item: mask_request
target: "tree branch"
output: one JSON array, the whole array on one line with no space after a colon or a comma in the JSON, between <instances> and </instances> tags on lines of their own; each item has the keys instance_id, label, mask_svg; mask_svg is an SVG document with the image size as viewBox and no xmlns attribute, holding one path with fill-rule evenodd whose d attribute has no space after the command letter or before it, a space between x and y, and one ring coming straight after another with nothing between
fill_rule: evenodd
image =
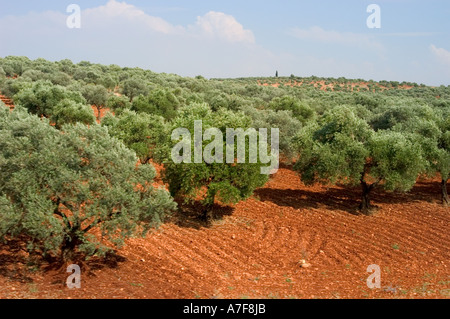
<instances>
[{"instance_id":1,"label":"tree branch","mask_svg":"<svg viewBox=\"0 0 450 319\"><path fill-rule=\"evenodd\" d=\"M62 217L65 224L68 229L70 229L73 227L70 224L70 222L65 214L62 213L59 209L59 207L61 203L61 199L59 197L56 201L56 206L53 213L58 216Z\"/></svg>"},{"instance_id":2,"label":"tree branch","mask_svg":"<svg viewBox=\"0 0 450 319\"><path fill-rule=\"evenodd\" d=\"M86 233L90 230L97 225L102 222L102 221L97 218L93 222L84 229L82 229L82 232ZM107 219L104 220L111 220L114 215L122 214L120 213L122 212L117 212L115 213L111 212L110 214L109 212Z\"/></svg>"}]
</instances>

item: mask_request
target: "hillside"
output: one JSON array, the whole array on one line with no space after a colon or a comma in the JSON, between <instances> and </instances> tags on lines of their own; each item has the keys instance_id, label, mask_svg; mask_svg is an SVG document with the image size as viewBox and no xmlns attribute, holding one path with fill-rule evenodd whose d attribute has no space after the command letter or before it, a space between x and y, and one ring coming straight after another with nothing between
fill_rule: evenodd
<instances>
[{"instance_id":1,"label":"hillside","mask_svg":"<svg viewBox=\"0 0 450 319\"><path fill-rule=\"evenodd\" d=\"M0 57L0 99L10 110L1 107L0 132L5 137L0 152L0 169L14 177L20 175L26 165L31 173L43 168L34 185L36 192L22 192L22 184L6 177L0 180L0 233L0 298L161 299L225 299L408 298L450 299L450 207L445 205L450 168L450 86L431 87L416 83L338 78L301 77L218 79L192 78L140 69L65 60L54 62L38 59L33 61L25 57ZM180 205L176 211L143 238L130 236L121 247L101 258L94 249L83 251L61 264L58 256L59 245L44 260L42 250L26 250L37 230L49 236L36 241L54 240L52 229L65 239L64 227L81 226L77 218L87 212L93 214L83 222L100 219L98 209L111 209L101 215L119 229L125 205L118 207L97 199L103 194L95 193L96 185L119 186L108 193L110 202L122 196L120 186L110 174L124 169L116 163L125 163L133 170L148 168L149 179L140 179L128 189L133 195L150 186L164 186L173 193L166 196ZM278 171L256 187L259 173L245 177L244 163L228 163L224 170L208 163L196 171L192 167L172 166L172 176L163 176L172 162L165 158L174 144L170 134L181 123L187 127L203 117L219 125L240 123L257 128L279 128L281 165ZM111 145L129 155L123 162L106 151L98 155L91 145L83 144L87 138L72 131L71 139L55 144L72 127L79 127L95 142L99 131L104 139L98 146ZM73 263L81 265L82 289L66 288L67 266ZM381 268L381 288L369 290L367 267L375 264ZM76 179L91 163L89 155L104 165L90 173L100 181L94 185L87 179ZM47 181L47 176L67 177L47 169L49 164L74 170L66 174L78 183L58 179ZM21 224L26 208L36 212L36 227L29 232L27 223ZM102 239L111 229L95 229L89 234ZM72 159L57 147L74 144ZM137 205L135 219L153 210ZM31 198L29 206L16 204L22 199L17 194ZM233 199L229 205L222 204L221 191ZM208 187L217 187L211 201L207 202ZM196 198L192 204L183 203L189 194ZM371 205L366 211L362 201L370 197ZM27 121L40 125L37 130L31 125L21 125ZM45 155L41 158L28 161L35 153ZM59 199L66 194L69 198L67 204ZM12 117L18 124L7 125ZM40 144L47 133L52 137ZM105 165L116 170L103 171ZM21 149L30 140L29 149ZM67 216L59 210L64 205Z\"/></svg>"}]
</instances>

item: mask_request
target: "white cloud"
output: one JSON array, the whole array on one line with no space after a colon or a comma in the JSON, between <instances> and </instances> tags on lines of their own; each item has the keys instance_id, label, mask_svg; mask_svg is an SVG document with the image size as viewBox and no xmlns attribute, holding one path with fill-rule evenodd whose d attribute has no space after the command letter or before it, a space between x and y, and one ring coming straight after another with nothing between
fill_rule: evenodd
<instances>
[{"instance_id":1,"label":"white cloud","mask_svg":"<svg viewBox=\"0 0 450 319\"><path fill-rule=\"evenodd\" d=\"M202 35L206 35L210 37L216 37L222 39L224 39L229 42L236 42L255 43L255 38L251 30L245 30L243 26L232 16L219 12L210 11L206 15L197 17L197 21L195 26L190 28L190 29L194 34L198 32Z\"/></svg>"},{"instance_id":2,"label":"white cloud","mask_svg":"<svg viewBox=\"0 0 450 319\"><path fill-rule=\"evenodd\" d=\"M85 28L97 28L100 26L117 25L129 27L139 27L142 31L153 32L169 35L181 35L209 39L215 39L232 43L255 43L254 35L251 30L246 30L233 16L220 12L211 11L203 16L198 16L195 24L186 27L173 25L161 18L149 15L142 10L132 5L125 2L119 2L115 0L109 0L106 5L84 10L82 13Z\"/></svg>"},{"instance_id":3,"label":"white cloud","mask_svg":"<svg viewBox=\"0 0 450 319\"><path fill-rule=\"evenodd\" d=\"M171 34L185 31L182 27L172 25L163 19L159 17L150 16L143 11L132 5L128 4L125 2L120 2L113 0L109 0L106 5L84 10L82 12L82 18L90 24L88 25L94 25L103 24L106 22L113 22L119 20L127 20L128 23L143 25L150 31L160 32L164 34Z\"/></svg>"},{"instance_id":4,"label":"white cloud","mask_svg":"<svg viewBox=\"0 0 450 319\"><path fill-rule=\"evenodd\" d=\"M114 0L110 0L104 5L88 9L81 10L81 29L69 29L66 24L66 19L71 14L64 12L50 12L32 13L0 18L0 56L15 55L24 55L33 59L41 57L51 60L58 60L68 58L76 62L83 60L105 64L115 64L132 67L137 66L158 72L175 73L187 76L203 75L207 77L227 77L274 74L278 58L269 51L257 45L252 31L247 29L232 16L224 13L211 11L186 25L176 25L161 18L147 13L134 5Z\"/></svg>"},{"instance_id":5,"label":"white cloud","mask_svg":"<svg viewBox=\"0 0 450 319\"><path fill-rule=\"evenodd\" d=\"M329 31L317 26L313 26L308 29L294 28L290 31L291 35L299 39L305 40L309 40L317 42L333 44L337 44L353 46L368 49L374 49L379 51L383 51L384 49L383 45L372 38L368 35L348 32L340 32L331 30Z\"/></svg>"},{"instance_id":6,"label":"white cloud","mask_svg":"<svg viewBox=\"0 0 450 319\"><path fill-rule=\"evenodd\" d=\"M430 47L432 53L437 57L440 62L449 66L450 66L450 51L448 51L442 48L438 48L434 45L432 44Z\"/></svg>"}]
</instances>

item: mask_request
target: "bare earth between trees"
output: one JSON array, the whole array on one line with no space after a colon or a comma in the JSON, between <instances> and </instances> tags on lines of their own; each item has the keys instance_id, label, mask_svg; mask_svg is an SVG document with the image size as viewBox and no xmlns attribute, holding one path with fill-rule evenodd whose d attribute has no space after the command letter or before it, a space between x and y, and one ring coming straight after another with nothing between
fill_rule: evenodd
<instances>
[{"instance_id":1,"label":"bare earth between trees","mask_svg":"<svg viewBox=\"0 0 450 319\"><path fill-rule=\"evenodd\" d=\"M199 76L194 79L171 77L162 81L156 73L112 66L89 70L87 61L74 66L68 59L57 63L59 72L48 74L34 70L24 70L26 58L3 58L2 100L14 112L0 106L1 159L1 230L5 239L0 246L0 298L450 298L449 247L449 216L447 185L449 170L449 93L446 87L436 88L382 81L378 83L310 78L266 79L207 80ZM279 147L282 158L296 158L295 166L283 166L271 179L260 174L260 164L245 163L227 166L203 163L193 166L176 165L167 158L175 143L170 136L175 128L190 128L201 118L205 128L279 127L282 135ZM67 266L74 263L81 267L81 289L66 288ZM367 285L367 266L376 264L381 268L381 288L370 290ZM103 243L120 244L125 238L125 245L103 256ZM127 238L140 229L151 231L142 238ZM166 190L152 189L165 181ZM43 70L43 60L34 62ZM152 228L165 220L158 230Z\"/></svg>"},{"instance_id":2,"label":"bare earth between trees","mask_svg":"<svg viewBox=\"0 0 450 319\"><path fill-rule=\"evenodd\" d=\"M210 225L205 225L194 211L176 215L159 230L142 239L129 239L124 248L103 259L93 258L81 264L82 288L69 290L65 285L66 278L65 265L57 269L46 263L32 263L18 246L2 246L0 252L0 297L5 298L250 298L450 298L449 246L449 210L440 204L438 180L419 181L410 193L391 193L375 190L373 195L378 209L374 216L355 215L355 203L359 198L359 188L351 189L335 186L328 188L322 186L304 187L297 174L288 168L283 168L262 188L258 189L252 198L231 208L216 206L215 221ZM381 289L370 290L367 286L367 266L377 264L381 269ZM302 259L311 264L309 268L299 267Z\"/></svg>"}]
</instances>

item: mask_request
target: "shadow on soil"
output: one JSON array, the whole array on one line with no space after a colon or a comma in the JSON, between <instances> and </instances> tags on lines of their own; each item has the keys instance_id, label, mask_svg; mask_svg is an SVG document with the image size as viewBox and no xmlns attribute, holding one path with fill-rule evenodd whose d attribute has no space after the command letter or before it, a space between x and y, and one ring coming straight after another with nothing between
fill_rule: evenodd
<instances>
[{"instance_id":1,"label":"shadow on soil","mask_svg":"<svg viewBox=\"0 0 450 319\"><path fill-rule=\"evenodd\" d=\"M171 222L180 227L199 229L202 228L208 228L212 226L213 222L221 221L225 216L229 216L233 214L235 208L228 206L224 206L217 204L214 205L212 211L212 219L206 220L202 214L203 208L200 202L195 202L191 204L187 204L180 202L178 202L179 209L174 213L168 221Z\"/></svg>"},{"instance_id":2,"label":"shadow on soil","mask_svg":"<svg viewBox=\"0 0 450 319\"><path fill-rule=\"evenodd\" d=\"M361 215L358 207L361 200L361 191L359 187L331 187L320 192L296 189L282 189L262 188L255 191L255 195L262 201L266 201L271 202L279 206L291 207L295 209L299 209L324 208L330 210L341 210L356 215ZM406 193L396 192L387 192L380 188L374 190L371 194L371 203L375 210L377 209L377 204L389 204L408 203L420 201L424 201L432 203L440 203L440 182L419 182L414 186L412 190Z\"/></svg>"},{"instance_id":3,"label":"shadow on soil","mask_svg":"<svg viewBox=\"0 0 450 319\"><path fill-rule=\"evenodd\" d=\"M0 244L0 276L2 276L9 279L9 280L24 283L29 283L34 282L30 276L32 271L33 271L31 258L23 252L23 243L18 240L13 240L15 241L10 241L6 244Z\"/></svg>"},{"instance_id":4,"label":"shadow on soil","mask_svg":"<svg viewBox=\"0 0 450 319\"><path fill-rule=\"evenodd\" d=\"M0 276L7 278L9 280L22 283L32 283L34 275L40 272L51 274L54 279L53 284L60 284L65 285L65 281L70 274L66 272L68 264L76 264L80 266L82 272L89 276L95 276L94 271L109 268L113 269L118 267L121 263L127 260L113 251L108 253L103 257L93 257L87 260L82 254L77 254L69 261L63 262L58 258L50 257L44 258L41 254L37 253L31 254L27 252L26 245L26 239L20 238L21 239L9 240L5 243L0 243Z\"/></svg>"}]
</instances>

